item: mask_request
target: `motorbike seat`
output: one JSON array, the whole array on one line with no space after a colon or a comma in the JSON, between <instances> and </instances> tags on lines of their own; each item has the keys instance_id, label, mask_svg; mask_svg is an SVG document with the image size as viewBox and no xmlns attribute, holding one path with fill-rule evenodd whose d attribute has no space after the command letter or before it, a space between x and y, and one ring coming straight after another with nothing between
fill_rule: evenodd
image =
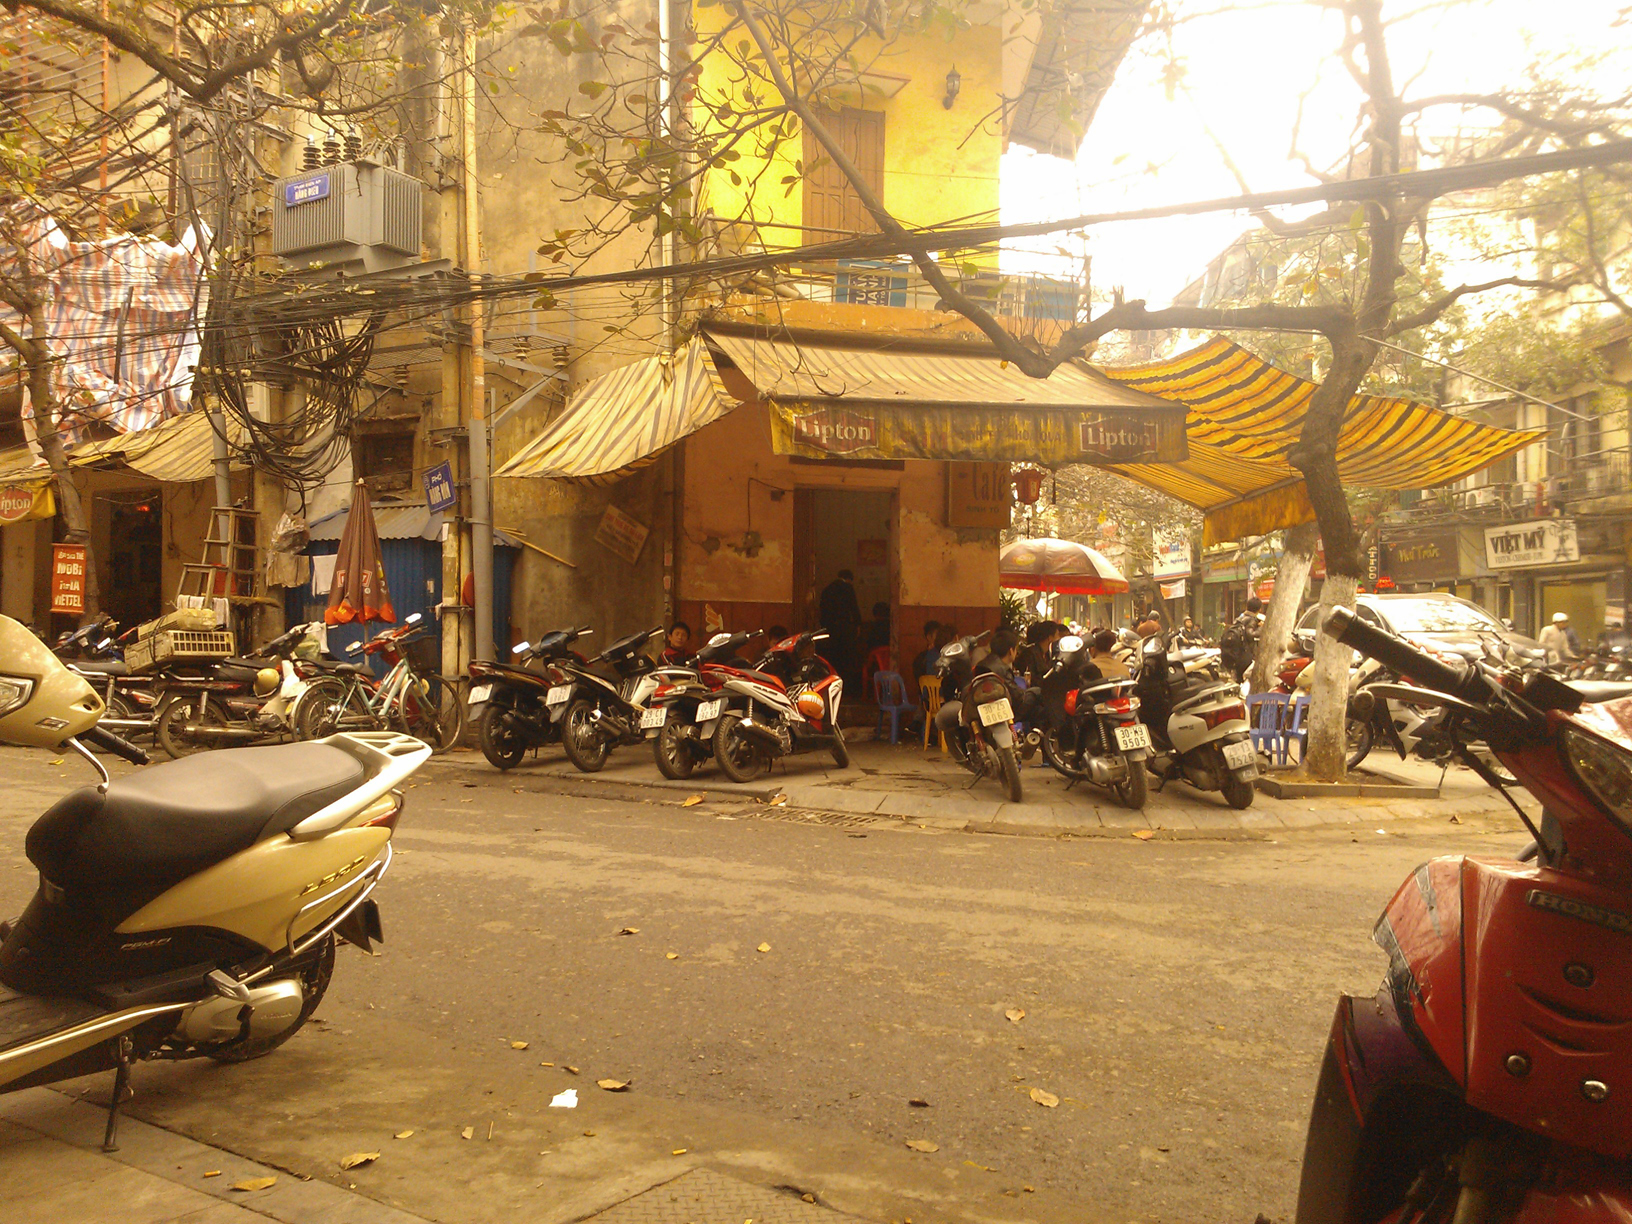
<instances>
[{"instance_id":1,"label":"motorbike seat","mask_svg":"<svg viewBox=\"0 0 1632 1224\"><path fill-rule=\"evenodd\" d=\"M1632 695L1632 681L1596 680L1575 680L1568 682L1569 686L1581 695L1586 703L1596 703L1608 701Z\"/></svg>"},{"instance_id":2,"label":"motorbike seat","mask_svg":"<svg viewBox=\"0 0 1632 1224\"><path fill-rule=\"evenodd\" d=\"M100 887L162 890L261 841L279 835L363 783L363 764L343 750L318 742L209 751L151 767L108 783L105 793L87 786L63 798L36 821L25 838L26 854L45 879L65 889Z\"/></svg>"},{"instance_id":3,"label":"motorbike seat","mask_svg":"<svg viewBox=\"0 0 1632 1224\"><path fill-rule=\"evenodd\" d=\"M70 668L85 674L115 676L124 676L129 674L128 666L123 660L76 660L69 663Z\"/></svg>"}]
</instances>

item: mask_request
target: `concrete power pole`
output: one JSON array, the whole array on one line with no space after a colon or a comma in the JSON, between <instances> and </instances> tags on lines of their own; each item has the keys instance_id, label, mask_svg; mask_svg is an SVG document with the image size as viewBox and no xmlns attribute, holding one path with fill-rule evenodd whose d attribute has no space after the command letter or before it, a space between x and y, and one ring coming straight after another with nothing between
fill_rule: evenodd
<instances>
[{"instance_id":1,"label":"concrete power pole","mask_svg":"<svg viewBox=\"0 0 1632 1224\"><path fill-rule=\"evenodd\" d=\"M484 356L485 335L483 302L475 301L470 306L470 384L468 434L474 591L472 659L493 660L493 560L492 511L489 478L489 449ZM478 41L473 23L466 30L464 41L464 73L463 160L465 224L468 255L467 274L474 280L480 276L480 205L476 166L477 151L475 66Z\"/></svg>"}]
</instances>

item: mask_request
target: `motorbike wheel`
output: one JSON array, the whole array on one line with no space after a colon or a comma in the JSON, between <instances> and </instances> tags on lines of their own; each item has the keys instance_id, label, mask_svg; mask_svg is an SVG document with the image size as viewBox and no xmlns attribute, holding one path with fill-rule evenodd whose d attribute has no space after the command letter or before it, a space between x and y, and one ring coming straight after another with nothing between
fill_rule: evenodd
<instances>
[{"instance_id":1,"label":"motorbike wheel","mask_svg":"<svg viewBox=\"0 0 1632 1224\"><path fill-rule=\"evenodd\" d=\"M104 717L108 719L125 720L135 720L142 717L125 698L115 694L108 700ZM116 733L128 740L132 740L146 732L138 730L122 729Z\"/></svg>"},{"instance_id":2,"label":"motorbike wheel","mask_svg":"<svg viewBox=\"0 0 1632 1224\"><path fill-rule=\"evenodd\" d=\"M994 749L998 757L1001 774L1009 802L1016 803L1022 802L1022 787L1016 750L1012 747L998 747Z\"/></svg>"},{"instance_id":3,"label":"motorbike wheel","mask_svg":"<svg viewBox=\"0 0 1632 1224\"><path fill-rule=\"evenodd\" d=\"M851 760L847 745L841 728L836 723L833 728L833 741L831 749L833 758L838 768L843 769L849 768Z\"/></svg>"},{"instance_id":4,"label":"motorbike wheel","mask_svg":"<svg viewBox=\"0 0 1632 1224\"><path fill-rule=\"evenodd\" d=\"M1349 718L1346 723L1346 731L1348 750L1346 765L1347 770L1353 770L1368 756L1374 744L1373 726L1369 719Z\"/></svg>"},{"instance_id":5,"label":"motorbike wheel","mask_svg":"<svg viewBox=\"0 0 1632 1224\"><path fill-rule=\"evenodd\" d=\"M581 698L569 704L563 716L562 741L566 755L575 767L586 773L598 772L609 757L612 745L595 726L591 717L595 708L591 701Z\"/></svg>"},{"instance_id":6,"label":"motorbike wheel","mask_svg":"<svg viewBox=\"0 0 1632 1224\"><path fill-rule=\"evenodd\" d=\"M691 747L692 737L682 734L683 726L672 721L666 721L653 741L654 758L659 772L668 780L684 780L693 775L697 762Z\"/></svg>"},{"instance_id":7,"label":"motorbike wheel","mask_svg":"<svg viewBox=\"0 0 1632 1224\"><path fill-rule=\"evenodd\" d=\"M753 781L764 771L767 761L765 753L750 739L736 728L742 715L728 712L721 717L716 727L713 742L714 755L722 770L732 781L740 784Z\"/></svg>"},{"instance_id":8,"label":"motorbike wheel","mask_svg":"<svg viewBox=\"0 0 1632 1224\"><path fill-rule=\"evenodd\" d=\"M1147 800L1148 794L1147 776L1143 760L1131 760L1124 758L1126 767L1126 781L1113 785L1112 789L1118 800L1125 807L1132 810L1142 810Z\"/></svg>"},{"instance_id":9,"label":"motorbike wheel","mask_svg":"<svg viewBox=\"0 0 1632 1224\"><path fill-rule=\"evenodd\" d=\"M225 721L219 708L205 696L194 695L179 697L170 703L156 724L155 733L157 744L171 759L178 759L198 751L212 749L220 745L218 739L202 731L189 733L185 727L190 722L200 726Z\"/></svg>"},{"instance_id":10,"label":"motorbike wheel","mask_svg":"<svg viewBox=\"0 0 1632 1224\"><path fill-rule=\"evenodd\" d=\"M478 729L478 736L481 749L488 762L501 771L509 770L520 763L528 749L524 735L506 725L504 716L509 712L507 708L496 704L489 704L482 714Z\"/></svg>"},{"instance_id":11,"label":"motorbike wheel","mask_svg":"<svg viewBox=\"0 0 1632 1224\"><path fill-rule=\"evenodd\" d=\"M1230 807L1237 810L1242 810L1251 806L1255 796L1255 788L1253 782L1243 780L1230 773L1225 773L1221 781L1221 790Z\"/></svg>"},{"instance_id":12,"label":"motorbike wheel","mask_svg":"<svg viewBox=\"0 0 1632 1224\"><path fill-rule=\"evenodd\" d=\"M322 1001L332 977L336 948L335 938L331 933L315 951L307 962L296 969L304 994L303 1005L297 1018L288 1028L267 1037L233 1044L216 1050L205 1050L206 1055L219 1063L242 1063L264 1056L285 1043L306 1024Z\"/></svg>"},{"instance_id":13,"label":"motorbike wheel","mask_svg":"<svg viewBox=\"0 0 1632 1224\"><path fill-rule=\"evenodd\" d=\"M378 729L377 721L366 706L364 697L357 689L336 678L320 678L311 682L305 692L300 695L291 714L291 726L297 740L321 739L333 734L347 724L360 725L369 729Z\"/></svg>"}]
</instances>

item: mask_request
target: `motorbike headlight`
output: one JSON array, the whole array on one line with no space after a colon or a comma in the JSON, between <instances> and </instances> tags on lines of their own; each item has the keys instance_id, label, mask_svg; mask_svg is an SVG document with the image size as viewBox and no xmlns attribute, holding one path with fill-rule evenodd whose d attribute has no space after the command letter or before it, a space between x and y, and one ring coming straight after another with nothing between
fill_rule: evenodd
<instances>
[{"instance_id":1,"label":"motorbike headlight","mask_svg":"<svg viewBox=\"0 0 1632 1224\"><path fill-rule=\"evenodd\" d=\"M33 694L34 681L28 678L0 675L0 717L10 714L27 703Z\"/></svg>"},{"instance_id":2,"label":"motorbike headlight","mask_svg":"<svg viewBox=\"0 0 1632 1224\"><path fill-rule=\"evenodd\" d=\"M1632 833L1632 755L1604 741L1566 727L1564 738L1565 753L1578 779L1626 832Z\"/></svg>"}]
</instances>

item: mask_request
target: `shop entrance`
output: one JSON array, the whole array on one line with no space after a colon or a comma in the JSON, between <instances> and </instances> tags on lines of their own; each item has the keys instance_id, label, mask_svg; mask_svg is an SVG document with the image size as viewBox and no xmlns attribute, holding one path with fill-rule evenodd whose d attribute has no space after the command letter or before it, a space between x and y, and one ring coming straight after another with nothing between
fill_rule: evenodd
<instances>
[{"instance_id":1,"label":"shop entrance","mask_svg":"<svg viewBox=\"0 0 1632 1224\"><path fill-rule=\"evenodd\" d=\"M125 629L156 618L163 612L162 571L163 549L163 490L156 488L95 493L94 498L97 543L96 554L100 560L102 607Z\"/></svg>"},{"instance_id":2,"label":"shop entrance","mask_svg":"<svg viewBox=\"0 0 1632 1224\"><path fill-rule=\"evenodd\" d=\"M1549 624L1554 613L1563 612L1568 616L1585 650L1591 650L1605 623L1609 592L1609 576L1593 576L1563 581L1550 581L1541 583L1541 613L1539 629Z\"/></svg>"},{"instance_id":3,"label":"shop entrance","mask_svg":"<svg viewBox=\"0 0 1632 1224\"><path fill-rule=\"evenodd\" d=\"M867 651L881 639L888 645L888 630L874 624L874 606L883 603L893 624L897 585L896 570L897 497L893 491L799 488L795 490L794 577L793 603L795 628L813 628L819 625L821 594L843 569L852 572L861 625L856 642L830 642L830 661L852 681L859 680Z\"/></svg>"}]
</instances>

